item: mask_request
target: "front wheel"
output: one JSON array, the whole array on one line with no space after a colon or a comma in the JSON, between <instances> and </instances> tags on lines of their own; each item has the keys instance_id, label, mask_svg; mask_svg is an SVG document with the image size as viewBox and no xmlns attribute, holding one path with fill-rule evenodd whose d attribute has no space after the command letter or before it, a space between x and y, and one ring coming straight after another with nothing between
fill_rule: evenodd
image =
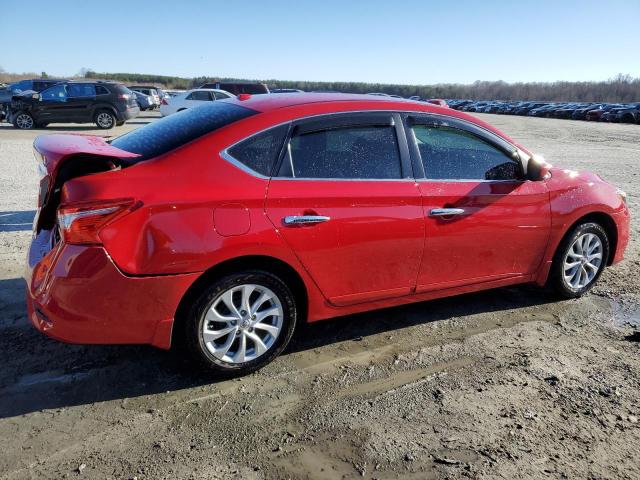
<instances>
[{"instance_id":1,"label":"front wheel","mask_svg":"<svg viewBox=\"0 0 640 480\"><path fill-rule=\"evenodd\" d=\"M113 128L117 121L115 116L112 112L105 110L101 110L96 113L94 117L94 121L99 129L109 129Z\"/></svg>"},{"instance_id":2,"label":"front wheel","mask_svg":"<svg viewBox=\"0 0 640 480\"><path fill-rule=\"evenodd\" d=\"M601 274L608 260L610 248L607 234L600 224L590 222L580 224L574 228L572 232L563 239L554 258L549 281L554 290L564 297L569 298L579 297L591 289Z\"/></svg>"},{"instance_id":3,"label":"front wheel","mask_svg":"<svg viewBox=\"0 0 640 480\"><path fill-rule=\"evenodd\" d=\"M188 349L194 358L201 364L217 373L225 375L243 375L259 369L275 358L287 345L294 331L297 316L296 301L289 287L278 277L268 272L255 270L232 274L215 281L202 292L188 313L185 336Z\"/></svg>"},{"instance_id":4,"label":"front wheel","mask_svg":"<svg viewBox=\"0 0 640 480\"><path fill-rule=\"evenodd\" d=\"M29 113L25 112L20 112L14 116L13 123L14 127L20 129L33 129L35 126L35 122L33 118Z\"/></svg>"}]
</instances>

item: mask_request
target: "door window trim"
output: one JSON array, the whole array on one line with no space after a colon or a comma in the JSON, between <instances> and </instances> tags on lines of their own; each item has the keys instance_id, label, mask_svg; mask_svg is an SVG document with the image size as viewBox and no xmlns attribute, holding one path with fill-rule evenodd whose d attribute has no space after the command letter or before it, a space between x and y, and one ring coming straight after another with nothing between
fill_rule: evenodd
<instances>
[{"instance_id":1,"label":"door window trim","mask_svg":"<svg viewBox=\"0 0 640 480\"><path fill-rule=\"evenodd\" d=\"M450 183L523 183L527 180L521 162L512 158L513 154L519 152L516 146L488 130L465 120L444 115L427 113L403 113L403 120L408 146L411 156L411 163L414 169L416 181L423 182ZM470 134L487 143L500 151L518 165L520 178L514 179L491 180L485 179L442 179L428 178L425 173L424 165L412 127L415 125L421 125L437 127L442 126L457 129Z\"/></svg>"}]
</instances>

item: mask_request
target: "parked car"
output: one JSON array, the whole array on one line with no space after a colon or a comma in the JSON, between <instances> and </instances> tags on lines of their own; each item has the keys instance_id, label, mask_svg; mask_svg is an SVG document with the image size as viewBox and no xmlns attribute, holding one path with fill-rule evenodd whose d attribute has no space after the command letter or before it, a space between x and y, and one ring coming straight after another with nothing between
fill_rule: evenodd
<instances>
[{"instance_id":1,"label":"parked car","mask_svg":"<svg viewBox=\"0 0 640 480\"><path fill-rule=\"evenodd\" d=\"M151 96L147 95L135 90L130 90L135 97L138 105L141 111L149 110L155 108L155 104L154 100Z\"/></svg>"},{"instance_id":2,"label":"parked car","mask_svg":"<svg viewBox=\"0 0 640 480\"><path fill-rule=\"evenodd\" d=\"M231 94L222 90L210 89L193 89L172 97L163 99L160 108L160 112L162 116L166 116L194 107L201 105L205 102L228 99L235 97Z\"/></svg>"},{"instance_id":3,"label":"parked car","mask_svg":"<svg viewBox=\"0 0 640 480\"><path fill-rule=\"evenodd\" d=\"M161 102L161 98L159 93L157 87L149 86L130 86L129 89L135 91L142 93L149 96L153 99L154 104L154 108L160 106Z\"/></svg>"},{"instance_id":4,"label":"parked car","mask_svg":"<svg viewBox=\"0 0 640 480\"><path fill-rule=\"evenodd\" d=\"M513 113L517 115L528 115L529 111L549 104L549 102L525 102L516 108Z\"/></svg>"},{"instance_id":5,"label":"parked car","mask_svg":"<svg viewBox=\"0 0 640 480\"><path fill-rule=\"evenodd\" d=\"M26 91L35 92L39 92L53 85L67 81L62 79L50 79L35 79L23 80L9 84L0 89L0 120L8 117L10 104L12 97Z\"/></svg>"},{"instance_id":6,"label":"parked car","mask_svg":"<svg viewBox=\"0 0 640 480\"><path fill-rule=\"evenodd\" d=\"M640 103L633 104L628 104L621 107L613 108L602 115L601 119L609 122L632 123L640 123Z\"/></svg>"},{"instance_id":7,"label":"parked car","mask_svg":"<svg viewBox=\"0 0 640 480\"><path fill-rule=\"evenodd\" d=\"M615 108L623 107L623 104L606 104L600 108L588 111L585 117L586 121L601 121L604 114Z\"/></svg>"},{"instance_id":8,"label":"parked car","mask_svg":"<svg viewBox=\"0 0 640 480\"><path fill-rule=\"evenodd\" d=\"M44 127L51 123L95 123L100 129L109 129L115 126L124 124L126 120L136 117L140 111L133 94L123 85L115 82L97 81L74 81L54 85L39 93L29 92L24 92L12 98L9 117L10 121L18 129L30 129L36 127Z\"/></svg>"},{"instance_id":9,"label":"parked car","mask_svg":"<svg viewBox=\"0 0 640 480\"><path fill-rule=\"evenodd\" d=\"M585 120L586 116L589 111L598 109L603 107L605 104L597 103L592 103L585 106L574 111L571 118L575 120Z\"/></svg>"},{"instance_id":10,"label":"parked car","mask_svg":"<svg viewBox=\"0 0 640 480\"><path fill-rule=\"evenodd\" d=\"M428 103L429 103L443 107L448 107L448 105L446 101L442 99L430 99L425 101Z\"/></svg>"},{"instance_id":11,"label":"parked car","mask_svg":"<svg viewBox=\"0 0 640 480\"><path fill-rule=\"evenodd\" d=\"M473 291L522 283L549 284L563 297L579 297L593 286L605 267L621 260L629 239L629 215L625 194L593 173L554 168L494 128L472 116L424 103L361 95L298 94L213 101L147 125L108 142L98 137L70 135L39 136L33 143L42 176L26 275L29 319L40 332L65 342L151 344L164 349L183 341L194 358L218 373L244 374L267 364L286 347L297 324Z\"/></svg>"},{"instance_id":12,"label":"parked car","mask_svg":"<svg viewBox=\"0 0 640 480\"><path fill-rule=\"evenodd\" d=\"M266 94L270 93L268 87L262 83L240 82L214 82L212 83L206 83L198 88L203 89L210 89L226 91L234 95L247 94L255 95L256 94Z\"/></svg>"}]
</instances>

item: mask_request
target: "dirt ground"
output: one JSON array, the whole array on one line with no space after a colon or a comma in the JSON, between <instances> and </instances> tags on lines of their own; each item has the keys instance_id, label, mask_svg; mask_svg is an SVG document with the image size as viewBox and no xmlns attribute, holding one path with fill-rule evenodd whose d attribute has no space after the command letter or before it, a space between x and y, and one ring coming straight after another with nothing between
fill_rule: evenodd
<instances>
[{"instance_id":1,"label":"dirt ground","mask_svg":"<svg viewBox=\"0 0 640 480\"><path fill-rule=\"evenodd\" d=\"M625 262L607 270L592 293L579 300L557 301L532 286L500 289L321 322L299 330L287 353L259 372L241 379L218 382L196 372L176 354L141 346L69 346L40 336L27 322L21 278L36 197L36 176L31 144L35 135L60 131L92 132L91 127L63 127L22 133L0 123L0 465L0 479L50 478L129 479L416 478L509 478L640 478L640 333L635 329L640 327L640 126L484 115L485 119L555 164L594 171L627 191L633 215L632 238ZM137 127L153 118L146 114L116 131Z\"/></svg>"}]
</instances>

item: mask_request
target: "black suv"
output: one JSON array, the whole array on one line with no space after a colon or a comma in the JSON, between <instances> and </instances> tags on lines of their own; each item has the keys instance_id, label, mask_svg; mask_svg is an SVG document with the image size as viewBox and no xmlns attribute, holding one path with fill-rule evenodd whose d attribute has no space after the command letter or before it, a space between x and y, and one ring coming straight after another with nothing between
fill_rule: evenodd
<instances>
[{"instance_id":1,"label":"black suv","mask_svg":"<svg viewBox=\"0 0 640 480\"><path fill-rule=\"evenodd\" d=\"M58 83L67 81L62 79L39 79L33 79L23 80L9 84L0 90L0 121L6 116L8 116L9 106L13 96L26 91L32 91L39 92Z\"/></svg>"},{"instance_id":2,"label":"black suv","mask_svg":"<svg viewBox=\"0 0 640 480\"><path fill-rule=\"evenodd\" d=\"M30 129L36 127L43 127L50 123L95 123L100 129L109 129L137 116L140 111L134 94L122 84L106 81L71 81L60 83L46 89L39 93L27 92L13 96L10 107L9 120L18 129Z\"/></svg>"}]
</instances>

